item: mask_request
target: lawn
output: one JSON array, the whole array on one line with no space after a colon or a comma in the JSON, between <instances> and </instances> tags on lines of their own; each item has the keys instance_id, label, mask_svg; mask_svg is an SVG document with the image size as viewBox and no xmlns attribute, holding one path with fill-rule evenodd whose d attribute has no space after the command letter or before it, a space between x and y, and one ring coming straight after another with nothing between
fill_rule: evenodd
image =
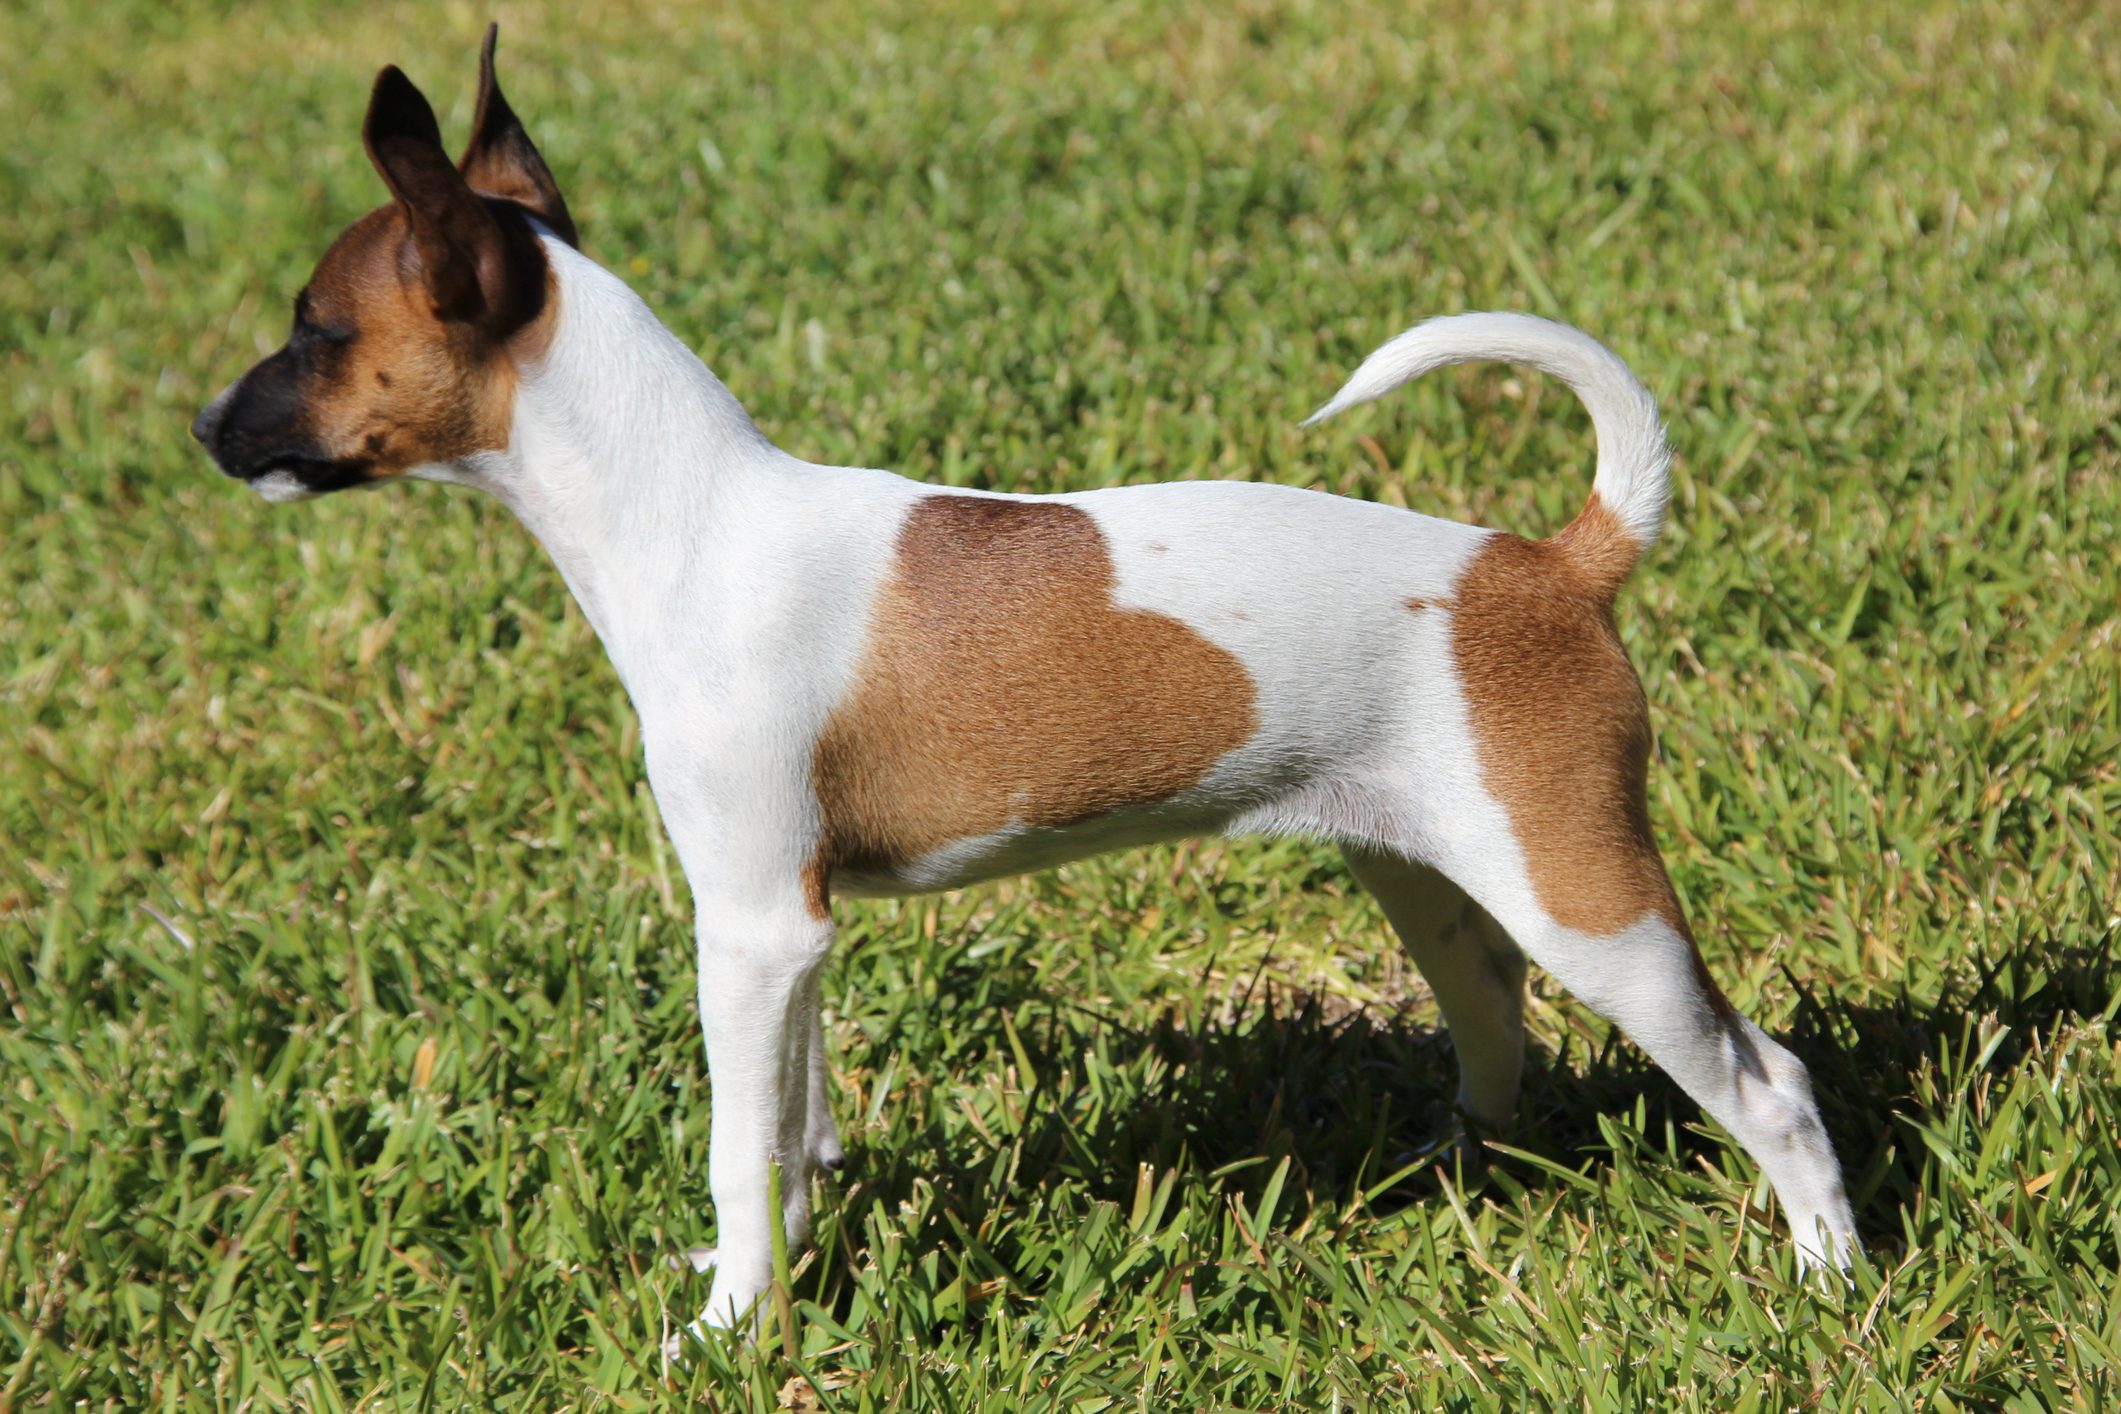
<instances>
[{"instance_id":1,"label":"lawn","mask_svg":"<svg viewBox=\"0 0 2121 1414\"><path fill-rule=\"evenodd\" d=\"M0 18L0 794L0 1407L101 1410L814 1408L845 1411L2114 1408L2121 1361L2121 765L2121 41L2114 5L1529 4L945 5L503 5L502 72L599 259L623 273L791 452L965 485L1039 491L1178 477L1271 478L1535 533L1558 527L1587 494L1589 426L1560 386L1507 368L1461 368L1309 434L1294 426L1372 346L1427 313L1514 306L1579 323L1617 347L1661 398L1677 454L1673 524L1620 606L1659 732L1650 811L1714 973L1811 1066L1869 1250L1849 1289L1805 1287L1757 1172L1638 1051L1537 975L1521 1133L1480 1168L1436 1156L1455 1080L1433 1003L1330 848L1238 840L1147 851L926 901L845 904L825 992L848 1171L820 1189L818 1244L794 1262L792 1340L664 1365L657 1348L708 1290L677 1255L713 1238L687 893L644 781L637 722L544 553L493 503L433 485L268 507L216 474L185 434L198 404L284 335L290 299L332 234L382 197L358 134L374 69L402 63L461 140L486 12L469 6L23 2Z\"/></svg>"}]
</instances>

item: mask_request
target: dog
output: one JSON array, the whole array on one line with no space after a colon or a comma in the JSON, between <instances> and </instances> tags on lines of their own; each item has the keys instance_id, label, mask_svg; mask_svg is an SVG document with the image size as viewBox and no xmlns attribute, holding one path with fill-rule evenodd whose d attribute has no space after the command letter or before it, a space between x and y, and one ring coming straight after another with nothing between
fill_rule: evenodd
<instances>
[{"instance_id":1,"label":"dog","mask_svg":"<svg viewBox=\"0 0 2121 1414\"><path fill-rule=\"evenodd\" d=\"M192 429L223 471L276 502L409 477L474 485L500 498L544 545L609 654L641 719L648 776L695 898L699 1002L712 1084L710 1183L720 1235L703 1327L746 1327L770 1281L772 1223L807 1236L812 1171L842 1165L819 1017L819 974L834 939L831 900L943 891L1129 846L1206 834L1319 836L1338 842L1437 996L1461 1069L1456 1103L1477 1131L1508 1132L1519 1088L1526 955L1632 1038L1755 1158L1787 1213L1802 1267L1846 1266L1857 1243L1838 1164L1800 1061L1733 1009L1707 973L1653 840L1646 807L1648 707L1611 620L1616 593L1657 538L1668 503L1666 442L1653 399L1618 357L1581 331L1518 313L1434 318L1382 345L1309 423L1380 396L1434 367L1478 360L1523 364L1565 381L1590 411L1598 451L1590 498L1565 529L1541 541L1324 493L1260 483L1190 481L1031 497L930 487L882 470L813 466L775 448L728 390L621 280L585 256L555 179L497 84L488 30L470 145L451 162L429 103L396 66L380 71L364 123L365 147L392 198L337 237L297 300L290 340L211 401ZM781 1166L780 1212L768 1211L772 1165Z\"/></svg>"}]
</instances>

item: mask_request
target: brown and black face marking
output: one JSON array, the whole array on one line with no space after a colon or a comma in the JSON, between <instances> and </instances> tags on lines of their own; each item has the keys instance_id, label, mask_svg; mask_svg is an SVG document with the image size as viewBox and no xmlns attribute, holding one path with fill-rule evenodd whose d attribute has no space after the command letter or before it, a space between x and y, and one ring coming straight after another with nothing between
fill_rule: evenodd
<instances>
[{"instance_id":1,"label":"brown and black face marking","mask_svg":"<svg viewBox=\"0 0 2121 1414\"><path fill-rule=\"evenodd\" d=\"M459 164L448 161L432 110L417 89L394 66L379 74L364 129L365 145L395 200L355 222L329 249L297 301L290 340L215 399L197 418L192 431L226 474L252 483L277 472L275 491L328 492L392 477L418 465L450 463L508 443L516 359L538 352L550 335L554 306L549 271L530 218L573 244L576 229L551 175L493 77L494 29L489 29L482 51L481 87L473 137Z\"/></svg>"}]
</instances>

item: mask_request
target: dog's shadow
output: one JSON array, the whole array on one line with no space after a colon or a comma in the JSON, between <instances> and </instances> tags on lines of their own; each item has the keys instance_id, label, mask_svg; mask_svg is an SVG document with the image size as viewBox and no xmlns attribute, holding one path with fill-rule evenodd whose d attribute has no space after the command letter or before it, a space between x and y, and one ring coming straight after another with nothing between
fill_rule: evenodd
<instances>
[{"instance_id":1,"label":"dog's shadow","mask_svg":"<svg viewBox=\"0 0 2121 1414\"><path fill-rule=\"evenodd\" d=\"M1283 1213L1316 1201L1342 1207L1390 1174L1403 1177L1371 1206L1384 1210L1433 1197L1440 1174L1454 1173L1455 1057L1431 1007L1349 1009L1305 992L1262 991L1226 1013L1184 1018L1172 1010L1137 1028L1129 1018L1101 1018L1110 1050L1154 1052L1156 1085L1130 1102L1086 1104L1080 1088L1043 1086L1026 1097L1020 1156L1006 1189L995 1185L992 1163L933 1166L884 1148L855 1144L855 1174L868 1194L894 1206L921 1181L973 1228L991 1205L1022 1201L1025 1185L1071 1181L1125 1207L1144 1164L1257 1191L1285 1156L1289 1161ZM2070 1018L2102 1016L2121 992L2121 964L2111 939L2074 948L2050 939L2031 942L1997 963L1959 967L1924 996L1911 987L1873 989L1859 1002L1802 988L1795 1020L1779 1036L1808 1066L1824 1120L1841 1156L1862 1235L1874 1256L1896 1250L1931 1157L1916 1124L1957 1089L1980 1083L1966 1056L2005 1027L1982 1069L2006 1072ZM1726 1142L1705 1131L1695 1104L1639 1051L1613 1034L1590 1050L1589 1032L1565 1029L1562 1044L1530 1043L1514 1146L1568 1168L1597 1164L1609 1150L1600 1119L1644 1104L1648 1125L1684 1167L1726 1154ZM1034 1066L1048 1071L1082 1041L1079 1029L1019 1027ZM1055 1006L1029 974L985 981L990 1006ZM1545 1191L1561 1181L1542 1167L1493 1156L1527 1190ZM993 1046L1009 1044L996 1023Z\"/></svg>"},{"instance_id":2,"label":"dog's shadow","mask_svg":"<svg viewBox=\"0 0 2121 1414\"><path fill-rule=\"evenodd\" d=\"M2065 944L2052 932L2033 935L1996 960L1968 959L1932 980L1869 991L1861 1001L1798 986L1800 1007L1784 1041L1808 1064L1823 1120L1841 1155L1860 1233L1875 1257L1897 1252L1906 1242L1902 1215L1922 1194L1925 1170L1939 1163L1921 1126L1948 1133L1947 1115L1994 1078L2007 1077L2038 1048L2050 1047L2063 1026L2110 1015L2121 998L2121 959L2112 929L2084 944Z\"/></svg>"}]
</instances>

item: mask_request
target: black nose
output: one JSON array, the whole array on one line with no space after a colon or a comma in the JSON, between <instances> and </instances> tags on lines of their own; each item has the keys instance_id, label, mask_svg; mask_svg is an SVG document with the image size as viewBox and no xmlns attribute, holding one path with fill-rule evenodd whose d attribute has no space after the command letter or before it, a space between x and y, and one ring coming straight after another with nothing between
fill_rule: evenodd
<instances>
[{"instance_id":1,"label":"black nose","mask_svg":"<svg viewBox=\"0 0 2121 1414\"><path fill-rule=\"evenodd\" d=\"M201 444L211 448L214 435L220 424L223 414L223 400L217 398L199 413L191 425L191 435Z\"/></svg>"}]
</instances>

